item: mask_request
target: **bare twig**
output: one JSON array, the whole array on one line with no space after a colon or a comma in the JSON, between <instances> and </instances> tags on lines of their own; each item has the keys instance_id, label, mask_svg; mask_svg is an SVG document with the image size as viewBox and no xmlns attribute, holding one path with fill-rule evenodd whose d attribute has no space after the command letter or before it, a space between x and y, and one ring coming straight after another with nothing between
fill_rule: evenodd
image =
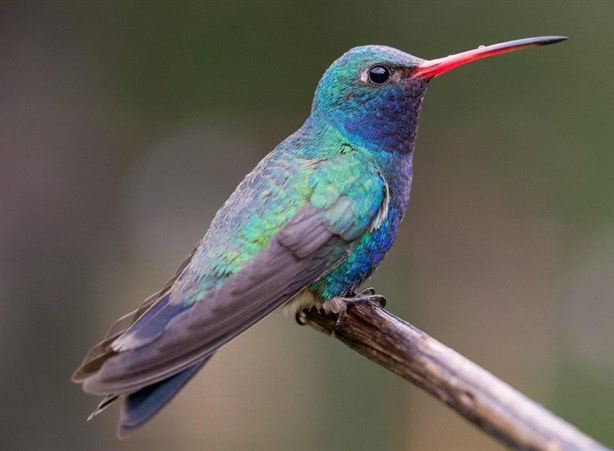
<instances>
[{"instance_id":1,"label":"bare twig","mask_svg":"<svg viewBox=\"0 0 614 451\"><path fill-rule=\"evenodd\" d=\"M425 390L448 405L477 426L510 447L531 450L604 450L608 449L517 391L488 372L418 329L376 305L368 302L348 303L347 310L339 315L322 313L314 310L305 313L303 319L311 326L340 340L352 349Z\"/></svg>"}]
</instances>

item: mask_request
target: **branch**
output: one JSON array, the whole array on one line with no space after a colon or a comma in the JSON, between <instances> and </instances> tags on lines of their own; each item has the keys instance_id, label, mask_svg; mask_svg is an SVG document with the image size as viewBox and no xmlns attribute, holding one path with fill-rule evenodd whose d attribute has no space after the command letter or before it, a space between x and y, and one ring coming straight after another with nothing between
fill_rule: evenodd
<instances>
[{"instance_id":1,"label":"branch","mask_svg":"<svg viewBox=\"0 0 614 451\"><path fill-rule=\"evenodd\" d=\"M420 387L446 404L487 433L509 446L518 449L551 451L564 450L604 450L608 449L517 391L488 372L420 330L372 303L366 302L348 302L347 310L339 314L328 314L311 310L305 313L302 319L311 326L338 339L352 349L392 372Z\"/></svg>"}]
</instances>

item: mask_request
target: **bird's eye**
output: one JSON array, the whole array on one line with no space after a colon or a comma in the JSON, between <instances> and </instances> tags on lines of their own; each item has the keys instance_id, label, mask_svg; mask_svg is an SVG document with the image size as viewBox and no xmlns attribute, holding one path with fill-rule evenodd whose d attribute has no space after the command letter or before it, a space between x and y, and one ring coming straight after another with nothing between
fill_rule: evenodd
<instances>
[{"instance_id":1,"label":"bird's eye","mask_svg":"<svg viewBox=\"0 0 614 451\"><path fill-rule=\"evenodd\" d=\"M390 75L390 71L386 66L376 65L369 69L369 81L374 84L380 85L384 83L389 79Z\"/></svg>"}]
</instances>

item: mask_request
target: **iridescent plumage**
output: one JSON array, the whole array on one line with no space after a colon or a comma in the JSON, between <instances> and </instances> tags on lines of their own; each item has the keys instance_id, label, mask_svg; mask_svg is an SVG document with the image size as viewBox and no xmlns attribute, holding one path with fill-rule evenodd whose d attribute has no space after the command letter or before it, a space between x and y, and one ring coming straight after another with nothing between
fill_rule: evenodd
<instances>
[{"instance_id":1,"label":"iridescent plumage","mask_svg":"<svg viewBox=\"0 0 614 451\"><path fill-rule=\"evenodd\" d=\"M429 62L385 46L364 46L350 50L330 66L318 84L311 113L304 125L267 155L243 181L218 212L204 238L164 288L148 299L135 311L123 317L113 325L102 342L92 348L72 378L91 393L105 395L94 416L120 396L126 398L121 410L119 436L126 436L147 422L190 380L221 346L281 305L300 298L299 309L314 303L326 306L334 298L351 296L379 264L391 246L408 205L412 173L412 158L421 103L430 79L446 70L445 64L455 68L468 53ZM470 57L493 54L543 43L557 42L556 37L524 40L477 50Z\"/></svg>"},{"instance_id":2,"label":"iridescent plumage","mask_svg":"<svg viewBox=\"0 0 614 451\"><path fill-rule=\"evenodd\" d=\"M412 155L420 106L428 80L410 80L410 72L421 60L389 47L367 46L353 49L345 54L326 71L317 88L311 115L302 127L279 145L248 175L218 212L204 238L172 281L138 310L115 323L103 342L92 349L73 377L89 392L106 395L95 415L122 394L126 397L120 420L120 436L125 436L143 424L170 400L219 347L277 307L297 297L316 303L325 303L336 297L352 295L377 266L391 246L408 203L412 172ZM374 63L391 69L391 81L380 86L369 82L367 72Z\"/></svg>"}]
</instances>

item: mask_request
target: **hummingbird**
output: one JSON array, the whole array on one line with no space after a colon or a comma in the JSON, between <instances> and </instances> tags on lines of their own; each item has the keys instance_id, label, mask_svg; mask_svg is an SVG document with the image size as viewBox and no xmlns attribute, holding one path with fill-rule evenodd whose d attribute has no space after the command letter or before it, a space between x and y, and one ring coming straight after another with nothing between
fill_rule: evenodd
<instances>
[{"instance_id":1,"label":"hummingbird","mask_svg":"<svg viewBox=\"0 0 614 451\"><path fill-rule=\"evenodd\" d=\"M551 44L568 39L562 36L542 36L489 45L437 59L425 60L388 46L372 45L356 47L346 52L327 69L317 85L310 115L302 126L271 151L242 181L215 216L205 236L162 289L145 300L137 309L123 316L113 324L101 342L92 347L72 377L87 393L104 396L90 419L117 400L121 399L118 436L124 439L147 422L169 402L212 357L218 349L283 304L298 312L314 307L339 313L347 302L384 302L372 289L357 291L389 251L408 206L413 172L412 162L422 101L432 79L466 63L515 50Z\"/></svg>"}]
</instances>

